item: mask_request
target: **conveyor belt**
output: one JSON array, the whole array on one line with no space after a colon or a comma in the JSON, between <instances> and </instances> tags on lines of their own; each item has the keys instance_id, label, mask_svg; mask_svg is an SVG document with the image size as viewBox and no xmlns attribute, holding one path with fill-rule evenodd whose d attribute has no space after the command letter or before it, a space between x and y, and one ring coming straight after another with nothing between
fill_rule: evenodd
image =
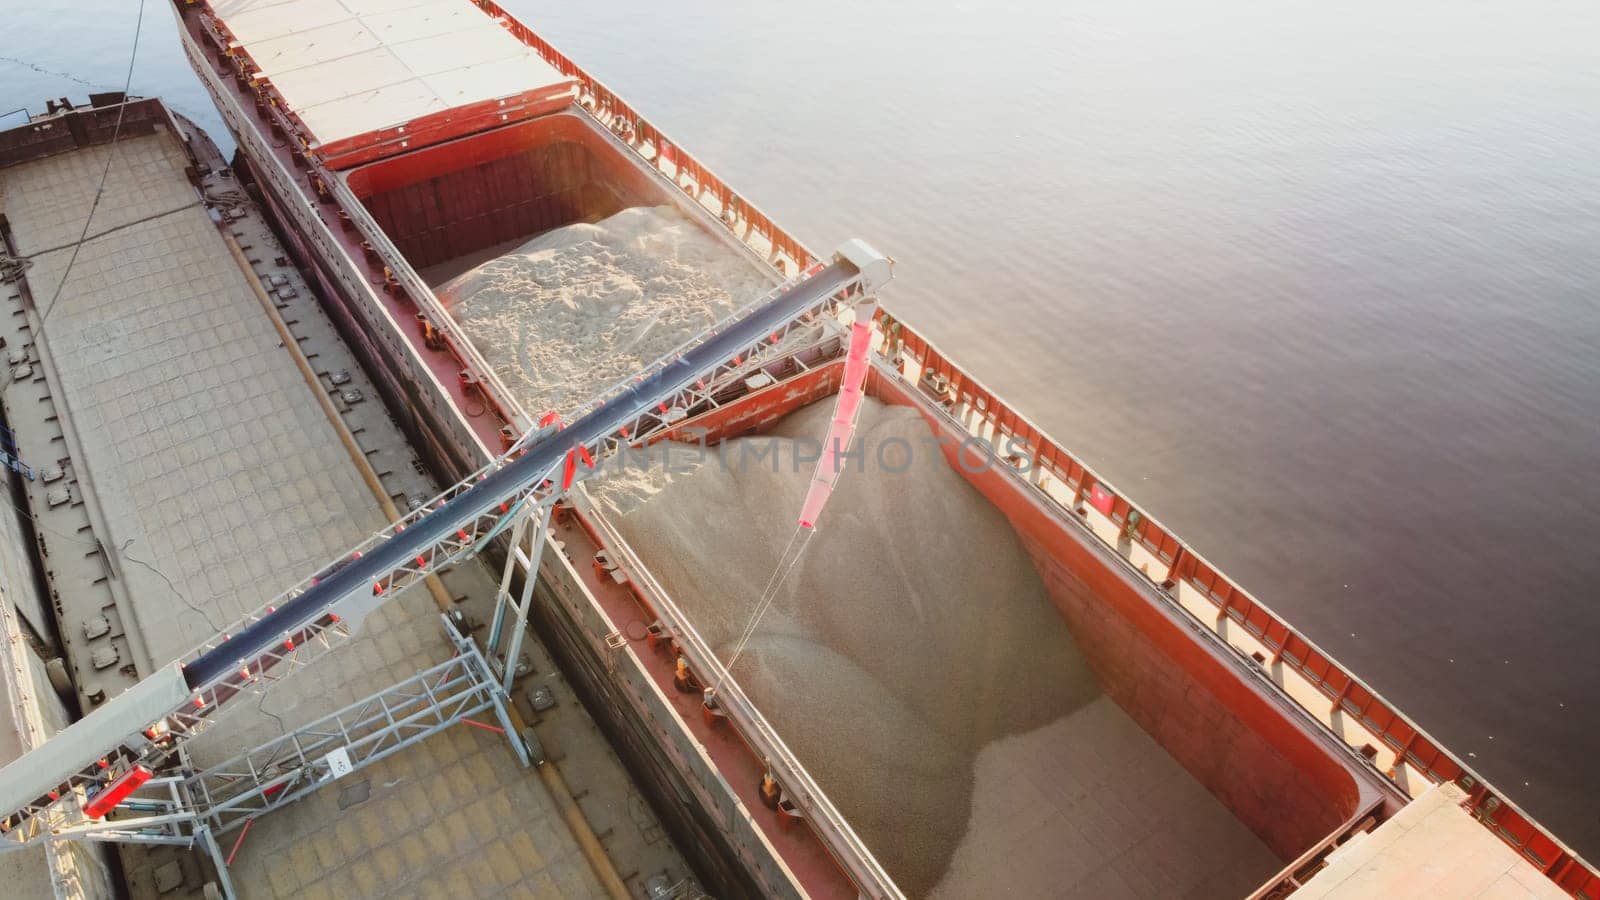
<instances>
[{"instance_id":1,"label":"conveyor belt","mask_svg":"<svg viewBox=\"0 0 1600 900\"><path fill-rule=\"evenodd\" d=\"M552 486L572 452L601 444L780 329L843 291L873 291L888 275L888 261L858 242L849 242L832 263L781 290L776 296L628 386L565 428L487 468L479 481L328 575L217 642L181 666L175 662L150 674L141 685L114 699L0 770L0 816L12 848L47 835L36 828L22 826L41 812L71 798L69 790L56 802L51 795L77 783L94 782L107 762L168 754L141 742L135 731L200 701L202 689L211 700L205 716L242 689L233 687L239 673L262 672L272 665L278 646L337 616L358 621L370 608L392 599L393 594L374 597L374 586L470 525L504 512L507 505L539 492L538 502L552 502L569 484ZM161 696L169 707L159 712L148 700ZM873 270L864 273L847 255Z\"/></svg>"},{"instance_id":2,"label":"conveyor belt","mask_svg":"<svg viewBox=\"0 0 1600 900\"><path fill-rule=\"evenodd\" d=\"M370 596L374 583L393 570L406 565L420 553L504 503L521 498L543 482L554 478L570 451L617 433L618 429L693 383L696 379L821 300L846 288L858 274L854 266L841 260L795 286L759 310L691 350L491 474L486 479L268 615L187 666L184 677L191 688L199 688L254 661L260 654L330 611L345 598Z\"/></svg>"}]
</instances>

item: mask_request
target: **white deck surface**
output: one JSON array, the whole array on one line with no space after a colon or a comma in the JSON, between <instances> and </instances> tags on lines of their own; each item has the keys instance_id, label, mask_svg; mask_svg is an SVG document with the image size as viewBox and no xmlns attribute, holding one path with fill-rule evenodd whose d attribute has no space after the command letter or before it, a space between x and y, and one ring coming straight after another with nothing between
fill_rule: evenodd
<instances>
[{"instance_id":1,"label":"white deck surface","mask_svg":"<svg viewBox=\"0 0 1600 900\"><path fill-rule=\"evenodd\" d=\"M1374 897L1499 898L1506 900L1555 900L1568 896L1507 845L1478 823L1459 805L1467 795L1453 783L1432 787L1372 833L1348 843L1331 857L1330 863L1293 895L1298 900L1351 900Z\"/></svg>"},{"instance_id":2,"label":"white deck surface","mask_svg":"<svg viewBox=\"0 0 1600 900\"><path fill-rule=\"evenodd\" d=\"M218 16L323 145L462 105L570 82L468 0L221 0L215 4Z\"/></svg>"},{"instance_id":3,"label":"white deck surface","mask_svg":"<svg viewBox=\"0 0 1600 900\"><path fill-rule=\"evenodd\" d=\"M138 628L153 665L170 661L318 567L383 523L380 512L264 316L249 286L182 171L187 162L167 134L120 141L106 188L87 241L43 329L64 381L54 399L76 425L86 459L77 461L80 480L93 469L93 491L112 532L101 537L115 548L132 601L130 629ZM96 147L8 169L2 201L23 254L71 243L80 233L109 149ZM38 306L48 305L72 252L62 249L36 256L28 276Z\"/></svg>"}]
</instances>

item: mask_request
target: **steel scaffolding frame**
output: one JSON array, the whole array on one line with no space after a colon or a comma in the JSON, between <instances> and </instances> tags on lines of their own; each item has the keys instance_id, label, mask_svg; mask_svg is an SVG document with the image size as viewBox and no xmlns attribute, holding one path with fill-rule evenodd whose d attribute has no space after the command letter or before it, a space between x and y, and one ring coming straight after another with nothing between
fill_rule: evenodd
<instances>
[{"instance_id":1,"label":"steel scaffolding frame","mask_svg":"<svg viewBox=\"0 0 1600 900\"><path fill-rule=\"evenodd\" d=\"M516 676L516 669L525 634L538 568L554 503L528 509L514 524L498 591L494 614L485 643L491 665L498 665L504 690L509 692ZM520 593L514 600L510 589L520 563L525 573ZM509 631L504 627L508 611L514 619Z\"/></svg>"},{"instance_id":2,"label":"steel scaffolding frame","mask_svg":"<svg viewBox=\"0 0 1600 900\"><path fill-rule=\"evenodd\" d=\"M216 839L253 821L481 713L492 712L516 756L524 767L531 764L526 746L513 727L508 708L507 688L470 638L461 634L447 617L440 617L454 650L450 658L337 711L203 770L192 765L186 746L178 751L182 763L177 774L152 778L122 800L103 820L84 816L81 804L57 804L54 827L14 846L18 848L47 840L82 840L204 848L211 857L224 897L234 898L227 862Z\"/></svg>"},{"instance_id":3,"label":"steel scaffolding frame","mask_svg":"<svg viewBox=\"0 0 1600 900\"><path fill-rule=\"evenodd\" d=\"M527 750L513 728L506 705L508 697L482 653L444 617L440 617L455 649L453 657L327 716L213 766L194 771L185 781L186 792L196 800L197 817L206 821L217 835L232 831L252 819L304 797L327 784L411 746L479 713L492 712L522 765L530 765Z\"/></svg>"}]
</instances>

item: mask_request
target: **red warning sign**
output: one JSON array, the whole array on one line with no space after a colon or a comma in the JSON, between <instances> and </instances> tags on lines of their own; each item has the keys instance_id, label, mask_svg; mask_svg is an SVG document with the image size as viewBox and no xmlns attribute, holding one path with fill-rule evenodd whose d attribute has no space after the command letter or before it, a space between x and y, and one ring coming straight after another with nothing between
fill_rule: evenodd
<instances>
[{"instance_id":1,"label":"red warning sign","mask_svg":"<svg viewBox=\"0 0 1600 900\"><path fill-rule=\"evenodd\" d=\"M1112 513L1115 496L1103 488L1098 482L1092 485L1089 499L1090 505L1103 514L1110 516Z\"/></svg>"}]
</instances>

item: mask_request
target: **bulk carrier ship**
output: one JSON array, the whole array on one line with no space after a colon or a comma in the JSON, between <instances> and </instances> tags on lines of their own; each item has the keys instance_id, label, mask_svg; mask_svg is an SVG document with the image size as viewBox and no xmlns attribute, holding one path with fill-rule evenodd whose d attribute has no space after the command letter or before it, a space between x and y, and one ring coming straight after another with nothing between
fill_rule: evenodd
<instances>
[{"instance_id":1,"label":"bulk carrier ship","mask_svg":"<svg viewBox=\"0 0 1600 900\"><path fill-rule=\"evenodd\" d=\"M186 658L165 692L136 686L143 705L118 722L158 718L178 736L283 661L432 573L437 544L411 543L396 559L417 564L404 578L379 558L477 497L459 543L505 564L502 596L527 588L520 607L704 887L715 896L822 897L1009 894L1028 896L1363 896L1378 892L1600 897L1600 875L1391 705L964 370L888 306L862 305L887 278L888 260L856 241L825 257L804 246L588 73L490 0L173 0L184 50L239 146L237 168L266 209L289 253L423 463L454 490L410 510L372 542ZM630 537L626 514L578 482L601 450L689 441L715 448L794 425L806 407L851 390L854 312L870 312L872 329L861 389L877 408L934 436L942 467L1006 529L1084 668L1085 689L1047 735L1008 757L1022 728L988 734L962 760L998 759L951 803L941 803L920 746L867 748L898 761L898 791L866 800L835 759L733 668L698 606L664 587L677 560ZM717 245L765 297L588 405L528 409L491 331L466 321L459 280L573 224L601 224L638 209L664 210ZM0 776L24 809L6 821L20 835L77 792L85 809L142 771L151 751L94 752L104 775L75 776L76 760L8 767ZM946 819L954 831L931 872L918 868L916 830ZM864 696L847 695L829 709L842 735L870 727ZM496 516L548 496L548 516L502 534ZM946 648L952 658L992 653L980 628ZM109 704L67 730L79 741L112 720ZM1026 705L1034 688L1002 682L984 695ZM872 471L846 474L840 493L869 490ZM818 607L857 605L859 596L810 596ZM997 611L1006 597L969 596L970 605ZM554 467L507 487L538 458ZM687 360L704 365L681 383L668 381ZM775 517L793 516L790 497L771 497ZM696 547L697 534L682 528L673 553ZM717 564L717 545L692 554ZM891 641L878 655L912 654ZM637 400L622 419L603 414Z\"/></svg>"}]
</instances>

